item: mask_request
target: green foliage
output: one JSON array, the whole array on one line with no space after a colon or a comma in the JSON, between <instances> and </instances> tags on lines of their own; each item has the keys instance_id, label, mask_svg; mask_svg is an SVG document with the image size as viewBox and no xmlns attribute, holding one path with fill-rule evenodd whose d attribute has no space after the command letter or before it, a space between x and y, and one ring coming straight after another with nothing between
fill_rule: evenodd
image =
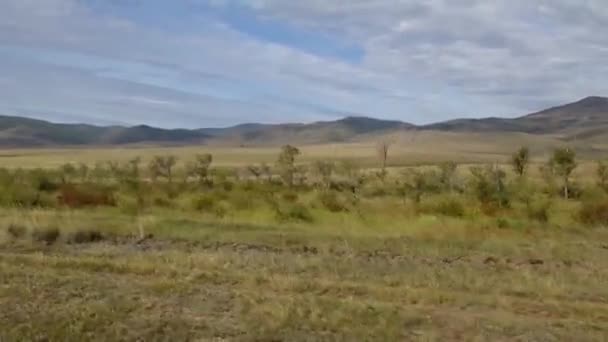
<instances>
[{"instance_id":1,"label":"green foliage","mask_svg":"<svg viewBox=\"0 0 608 342\"><path fill-rule=\"evenodd\" d=\"M570 183L570 176L577 166L576 158L576 154L574 150L570 148L560 148L555 150L551 159L550 164L554 167L555 173L563 179L563 190L564 198L567 199L569 198Z\"/></svg>"},{"instance_id":2,"label":"green foliage","mask_svg":"<svg viewBox=\"0 0 608 342\"><path fill-rule=\"evenodd\" d=\"M31 236L33 241L50 245L56 242L59 238L61 233L59 229L55 227L40 227L35 229L31 232Z\"/></svg>"},{"instance_id":3,"label":"green foliage","mask_svg":"<svg viewBox=\"0 0 608 342\"><path fill-rule=\"evenodd\" d=\"M514 172L520 177L524 176L528 168L530 157L530 153L528 147L521 147L517 152L512 155L511 162Z\"/></svg>"},{"instance_id":4,"label":"green foliage","mask_svg":"<svg viewBox=\"0 0 608 342\"><path fill-rule=\"evenodd\" d=\"M506 185L506 172L503 170L495 166L486 166L484 167L474 167L470 168L471 175L470 184L470 188L475 198L481 203L482 207L486 213L491 213L496 210L509 207L510 203L510 194Z\"/></svg>"},{"instance_id":5,"label":"green foliage","mask_svg":"<svg viewBox=\"0 0 608 342\"><path fill-rule=\"evenodd\" d=\"M540 195L534 195L525 203L526 215L528 219L536 221L543 223L548 223L550 216L550 211L552 204L550 197L546 195L538 194Z\"/></svg>"},{"instance_id":6,"label":"green foliage","mask_svg":"<svg viewBox=\"0 0 608 342\"><path fill-rule=\"evenodd\" d=\"M149 162L148 169L153 182L159 178L163 178L167 180L167 182L171 183L173 179L173 169L177 162L177 157L170 155L164 156L156 156Z\"/></svg>"},{"instance_id":7,"label":"green foliage","mask_svg":"<svg viewBox=\"0 0 608 342\"><path fill-rule=\"evenodd\" d=\"M324 188L329 188L331 184L332 178L335 171L335 167L334 163L326 161L317 161L313 163L312 169L319 181L318 183Z\"/></svg>"},{"instance_id":8,"label":"green foliage","mask_svg":"<svg viewBox=\"0 0 608 342\"><path fill-rule=\"evenodd\" d=\"M458 195L439 195L430 197L421 204L418 209L420 213L439 215L450 217L464 217L466 213L466 207L463 201L462 196Z\"/></svg>"},{"instance_id":9,"label":"green foliage","mask_svg":"<svg viewBox=\"0 0 608 342\"><path fill-rule=\"evenodd\" d=\"M456 190L457 186L457 169L458 165L454 162L450 161L449 162L445 162L439 165L439 181L444 191L452 192Z\"/></svg>"},{"instance_id":10,"label":"green foliage","mask_svg":"<svg viewBox=\"0 0 608 342\"><path fill-rule=\"evenodd\" d=\"M403 172L402 182L400 184L397 189L399 194L405 199L408 198L416 204L420 203L424 194L430 194L437 193L442 185L438 173L434 170L429 170L409 169Z\"/></svg>"},{"instance_id":11,"label":"green foliage","mask_svg":"<svg viewBox=\"0 0 608 342\"><path fill-rule=\"evenodd\" d=\"M297 170L295 163L296 157L300 155L300 150L294 146L288 145L284 145L281 149L277 162L277 167L279 171L280 176L284 184L288 186L294 186L294 177Z\"/></svg>"},{"instance_id":12,"label":"green foliage","mask_svg":"<svg viewBox=\"0 0 608 342\"><path fill-rule=\"evenodd\" d=\"M313 216L309 209L305 205L298 203L290 203L292 204L282 205L275 207L275 213L277 220L281 222L292 221L299 222L312 223L314 220Z\"/></svg>"},{"instance_id":13,"label":"green foliage","mask_svg":"<svg viewBox=\"0 0 608 342\"><path fill-rule=\"evenodd\" d=\"M578 217L581 222L588 225L597 225L608 226L608 196L604 191L588 191L585 197L584 195L578 214Z\"/></svg>"},{"instance_id":14,"label":"green foliage","mask_svg":"<svg viewBox=\"0 0 608 342\"><path fill-rule=\"evenodd\" d=\"M334 213L339 212L348 211L348 208L340 196L338 192L329 190L325 190L318 193L317 198L318 201L324 209Z\"/></svg>"},{"instance_id":15,"label":"green foliage","mask_svg":"<svg viewBox=\"0 0 608 342\"><path fill-rule=\"evenodd\" d=\"M192 205L193 209L197 211L208 212L212 211L215 207L216 201L216 199L211 196L206 194L202 194L195 197L192 201Z\"/></svg>"},{"instance_id":16,"label":"green foliage","mask_svg":"<svg viewBox=\"0 0 608 342\"><path fill-rule=\"evenodd\" d=\"M210 154L199 154L195 156L195 161L187 163L186 168L186 173L187 177L191 177L197 180L201 184L208 184L209 182L210 168L214 157Z\"/></svg>"}]
</instances>

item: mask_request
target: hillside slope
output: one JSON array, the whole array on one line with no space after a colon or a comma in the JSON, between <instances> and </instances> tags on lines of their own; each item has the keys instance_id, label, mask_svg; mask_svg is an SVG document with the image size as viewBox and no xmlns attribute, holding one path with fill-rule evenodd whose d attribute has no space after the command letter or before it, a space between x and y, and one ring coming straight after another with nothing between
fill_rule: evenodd
<instances>
[{"instance_id":1,"label":"hillside slope","mask_svg":"<svg viewBox=\"0 0 608 342\"><path fill-rule=\"evenodd\" d=\"M124 127L116 126L103 127L83 124L63 124L51 123L46 121L20 117L6 116L0 116L0 146L7 147L27 147L73 145L112 145L142 143L189 143L202 142L209 137L202 132L182 129L169 130L145 126Z\"/></svg>"},{"instance_id":2,"label":"hillside slope","mask_svg":"<svg viewBox=\"0 0 608 342\"><path fill-rule=\"evenodd\" d=\"M40 120L10 116L0 116L0 146L9 147L113 145L150 143L155 144L201 144L246 145L274 145L287 143L300 144L317 144L381 139L400 132L427 131L486 134L493 135L500 133L522 133L534 135L549 135L565 141L571 140L601 142L608 134L608 98L595 96L586 98L576 102L548 109L513 119L497 118L471 119L459 119L423 126L417 126L399 121L384 120L365 117L348 117L333 121L324 121L305 124L292 123L278 124L268 124L250 123L224 128L203 128L195 130L179 129L164 129L142 125L130 127L112 126L105 127L82 124L58 124Z\"/></svg>"},{"instance_id":3,"label":"hillside slope","mask_svg":"<svg viewBox=\"0 0 608 342\"><path fill-rule=\"evenodd\" d=\"M577 102L555 107L513 119L494 118L474 119L460 119L429 125L421 128L425 129L447 131L472 132L518 132L536 134L555 134L560 135L566 139L585 139L598 135L602 135L608 132L608 98L595 96L585 98Z\"/></svg>"}]
</instances>

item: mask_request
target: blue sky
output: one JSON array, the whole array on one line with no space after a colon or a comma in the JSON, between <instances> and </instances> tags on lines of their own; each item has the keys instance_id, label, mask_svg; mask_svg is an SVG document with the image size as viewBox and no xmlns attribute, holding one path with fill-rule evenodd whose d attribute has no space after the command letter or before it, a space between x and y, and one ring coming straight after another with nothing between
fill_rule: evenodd
<instances>
[{"instance_id":1,"label":"blue sky","mask_svg":"<svg viewBox=\"0 0 608 342\"><path fill-rule=\"evenodd\" d=\"M28 116L64 122L83 122L99 124L147 124L164 127L215 127L247 122L306 122L358 115L401 120L421 124L459 117L514 116L588 96L608 94L608 35L600 34L608 29L608 3L604 0L490 0L304 0L1 0L0 5L0 114Z\"/></svg>"}]
</instances>

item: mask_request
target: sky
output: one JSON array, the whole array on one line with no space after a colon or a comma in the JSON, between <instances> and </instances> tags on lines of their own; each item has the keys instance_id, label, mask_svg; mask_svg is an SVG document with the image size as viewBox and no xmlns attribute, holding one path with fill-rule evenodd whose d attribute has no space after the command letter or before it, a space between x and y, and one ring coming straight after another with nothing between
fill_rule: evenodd
<instances>
[{"instance_id":1,"label":"sky","mask_svg":"<svg viewBox=\"0 0 608 342\"><path fill-rule=\"evenodd\" d=\"M608 0L176 0L0 0L0 114L27 116L59 122L80 122L104 125L117 124L128 125L143 124L171 128L221 127L246 122L276 123L333 120L347 116L370 116L422 124L464 117L517 116L592 95L608 95Z\"/></svg>"}]
</instances>

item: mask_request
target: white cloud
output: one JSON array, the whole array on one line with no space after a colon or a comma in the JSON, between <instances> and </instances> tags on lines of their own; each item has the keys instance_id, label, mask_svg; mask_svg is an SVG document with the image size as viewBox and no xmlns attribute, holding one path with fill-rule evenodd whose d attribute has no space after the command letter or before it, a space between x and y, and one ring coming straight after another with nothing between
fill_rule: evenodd
<instances>
[{"instance_id":1,"label":"white cloud","mask_svg":"<svg viewBox=\"0 0 608 342\"><path fill-rule=\"evenodd\" d=\"M34 96L32 89L53 86L53 77L61 79L66 92L54 91L59 98L76 103L83 109L87 103L106 101L103 109L112 110L111 95L132 99L122 114L146 112L150 106L163 107L169 118L164 125L175 125L175 115L180 114L185 125L209 120L219 125L245 121L278 121L309 120L345 113L359 113L419 122L436 121L456 116L516 114L594 94L608 94L608 35L602 34L608 27L608 3L603 0L499 0L495 1L473 0L315 0L301 1L267 0L175 0L176 6L190 4L194 10L202 3L220 8L245 8L259 18L279 21L359 46L364 52L362 60L356 62L313 54L298 48L298 41L287 45L274 43L239 32L214 16L202 14L200 19L192 23L196 30L185 32L167 30L120 15L120 0L114 13L99 14L77 0L4 0L0 5L0 45L34 47L45 51L46 61L28 56L30 64L41 67L41 72L15 84L15 91L23 98ZM156 108L153 121L163 125L163 111ZM119 85L128 94L117 94L107 88ZM14 99L0 93L0 101L16 103ZM83 93L82 99L75 100L67 94ZM10 57L0 55L0 63L9 64ZM130 123L146 118L133 114ZM66 52L83 57L66 59ZM28 59L20 60L20 67L25 68ZM49 58L49 51L58 53Z\"/></svg>"}]
</instances>

